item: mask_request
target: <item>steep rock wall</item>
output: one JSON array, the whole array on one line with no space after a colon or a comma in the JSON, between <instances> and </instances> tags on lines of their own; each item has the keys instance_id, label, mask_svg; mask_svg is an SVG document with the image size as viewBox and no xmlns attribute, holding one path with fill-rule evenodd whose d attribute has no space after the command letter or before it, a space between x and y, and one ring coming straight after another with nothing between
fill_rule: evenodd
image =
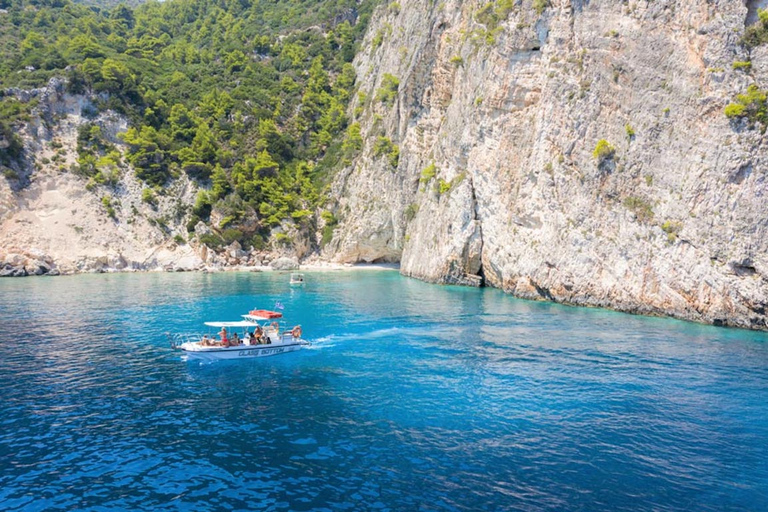
<instances>
[{"instance_id":1,"label":"steep rock wall","mask_svg":"<svg viewBox=\"0 0 768 512\"><path fill-rule=\"evenodd\" d=\"M122 144L117 135L127 129L127 119L109 111L91 119L84 114L92 106L90 97L65 93L65 82L54 78L45 88L29 91L12 91L23 101L38 100L30 120L19 134L24 144L24 159L15 167L17 179L0 178L0 275L19 275L56 272L63 273L115 270L149 270L169 268L193 269L204 266L207 253L205 249L177 243L173 239L174 234L186 234L184 222L186 206L194 201L196 187L187 179L179 179L152 205L142 201L143 186L128 166L123 167L119 181L115 186L87 186L87 180L70 171L77 160L77 140L79 127L89 122L99 126L104 139L120 148ZM110 198L115 214L110 216L101 199L106 196Z\"/></svg>"},{"instance_id":2,"label":"steep rock wall","mask_svg":"<svg viewBox=\"0 0 768 512\"><path fill-rule=\"evenodd\" d=\"M765 329L768 300L768 225L766 139L759 129L726 119L722 108L752 83L768 87L768 53L760 47L749 54L738 42L758 3L740 0L644 1L592 0L551 0L541 13L531 0L507 4L464 1L405 0L378 9L356 64L361 95L352 107L367 143L361 155L334 183L341 222L327 251L339 261L401 259L403 274L434 282L485 283L519 296L678 317L702 322ZM374 146L381 136L399 146L399 162L394 169ZM390 74L400 79L397 94L391 106L378 94ZM601 139L615 149L599 159L593 153ZM733 70L732 62L752 60L752 71Z\"/></svg>"}]
</instances>

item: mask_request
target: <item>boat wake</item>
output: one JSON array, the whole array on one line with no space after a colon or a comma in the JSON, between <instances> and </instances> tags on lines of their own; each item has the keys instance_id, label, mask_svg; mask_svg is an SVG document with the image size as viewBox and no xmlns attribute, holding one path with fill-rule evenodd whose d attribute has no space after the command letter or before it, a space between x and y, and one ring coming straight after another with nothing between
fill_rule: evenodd
<instances>
[{"instance_id":1,"label":"boat wake","mask_svg":"<svg viewBox=\"0 0 768 512\"><path fill-rule=\"evenodd\" d=\"M314 349L329 348L344 343L354 341L366 341L396 337L424 337L443 338L456 336L458 329L457 327L418 326L420 327L393 327L364 332L336 333L309 340L312 345L304 348L309 349Z\"/></svg>"}]
</instances>

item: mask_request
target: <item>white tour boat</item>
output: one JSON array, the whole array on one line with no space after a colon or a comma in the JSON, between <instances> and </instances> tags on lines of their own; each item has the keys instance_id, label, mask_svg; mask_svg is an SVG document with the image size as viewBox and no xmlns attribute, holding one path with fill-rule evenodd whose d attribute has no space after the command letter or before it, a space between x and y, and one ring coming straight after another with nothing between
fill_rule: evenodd
<instances>
[{"instance_id":1,"label":"white tour boat","mask_svg":"<svg viewBox=\"0 0 768 512\"><path fill-rule=\"evenodd\" d=\"M305 284L304 275L301 273L292 273L290 277L290 285L293 286L300 286Z\"/></svg>"},{"instance_id":2,"label":"white tour boat","mask_svg":"<svg viewBox=\"0 0 768 512\"><path fill-rule=\"evenodd\" d=\"M289 330L282 327L280 323L281 313L267 310L252 310L246 315L242 315L244 320L232 322L205 322L206 326L219 330L215 336L192 334L182 334L170 335L172 348L182 351L187 360L198 360L207 361L271 356L299 350L303 345L309 345L308 341L302 339L302 330L298 325ZM239 329L243 334L236 334Z\"/></svg>"}]
</instances>

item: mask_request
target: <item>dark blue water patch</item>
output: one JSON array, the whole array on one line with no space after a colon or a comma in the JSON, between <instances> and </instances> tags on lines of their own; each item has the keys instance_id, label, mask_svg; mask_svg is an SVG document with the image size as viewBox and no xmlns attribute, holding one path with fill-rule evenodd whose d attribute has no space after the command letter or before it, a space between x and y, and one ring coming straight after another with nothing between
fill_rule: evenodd
<instances>
[{"instance_id":1,"label":"dark blue water patch","mask_svg":"<svg viewBox=\"0 0 768 512\"><path fill-rule=\"evenodd\" d=\"M518 300L492 290L432 286L388 272L308 273L305 287L290 289L286 273L101 275L0 281L0 304L4 313L0 348L0 510L387 510L760 511L768 509L768 345L764 334ZM274 358L204 364L184 362L169 347L164 333L197 331L205 320L236 320L249 309L271 307L282 302L287 319L301 324L313 347Z\"/></svg>"}]
</instances>

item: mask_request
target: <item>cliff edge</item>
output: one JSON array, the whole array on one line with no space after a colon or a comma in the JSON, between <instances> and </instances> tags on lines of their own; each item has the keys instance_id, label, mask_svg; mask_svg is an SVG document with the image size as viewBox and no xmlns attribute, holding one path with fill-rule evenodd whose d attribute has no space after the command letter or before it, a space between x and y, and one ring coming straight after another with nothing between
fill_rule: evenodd
<instances>
[{"instance_id":1,"label":"cliff edge","mask_svg":"<svg viewBox=\"0 0 768 512\"><path fill-rule=\"evenodd\" d=\"M768 329L768 232L766 138L760 127L725 117L723 108L751 85L768 86L768 52L763 46L748 51L740 39L764 2L736 0L579 1L569 0L502 2L404 0L378 9L356 63L360 93L351 108L366 142L361 154L334 182L339 224L325 254L339 261L402 260L401 273L431 282L491 285L521 297L675 317L709 324Z\"/></svg>"}]
</instances>

